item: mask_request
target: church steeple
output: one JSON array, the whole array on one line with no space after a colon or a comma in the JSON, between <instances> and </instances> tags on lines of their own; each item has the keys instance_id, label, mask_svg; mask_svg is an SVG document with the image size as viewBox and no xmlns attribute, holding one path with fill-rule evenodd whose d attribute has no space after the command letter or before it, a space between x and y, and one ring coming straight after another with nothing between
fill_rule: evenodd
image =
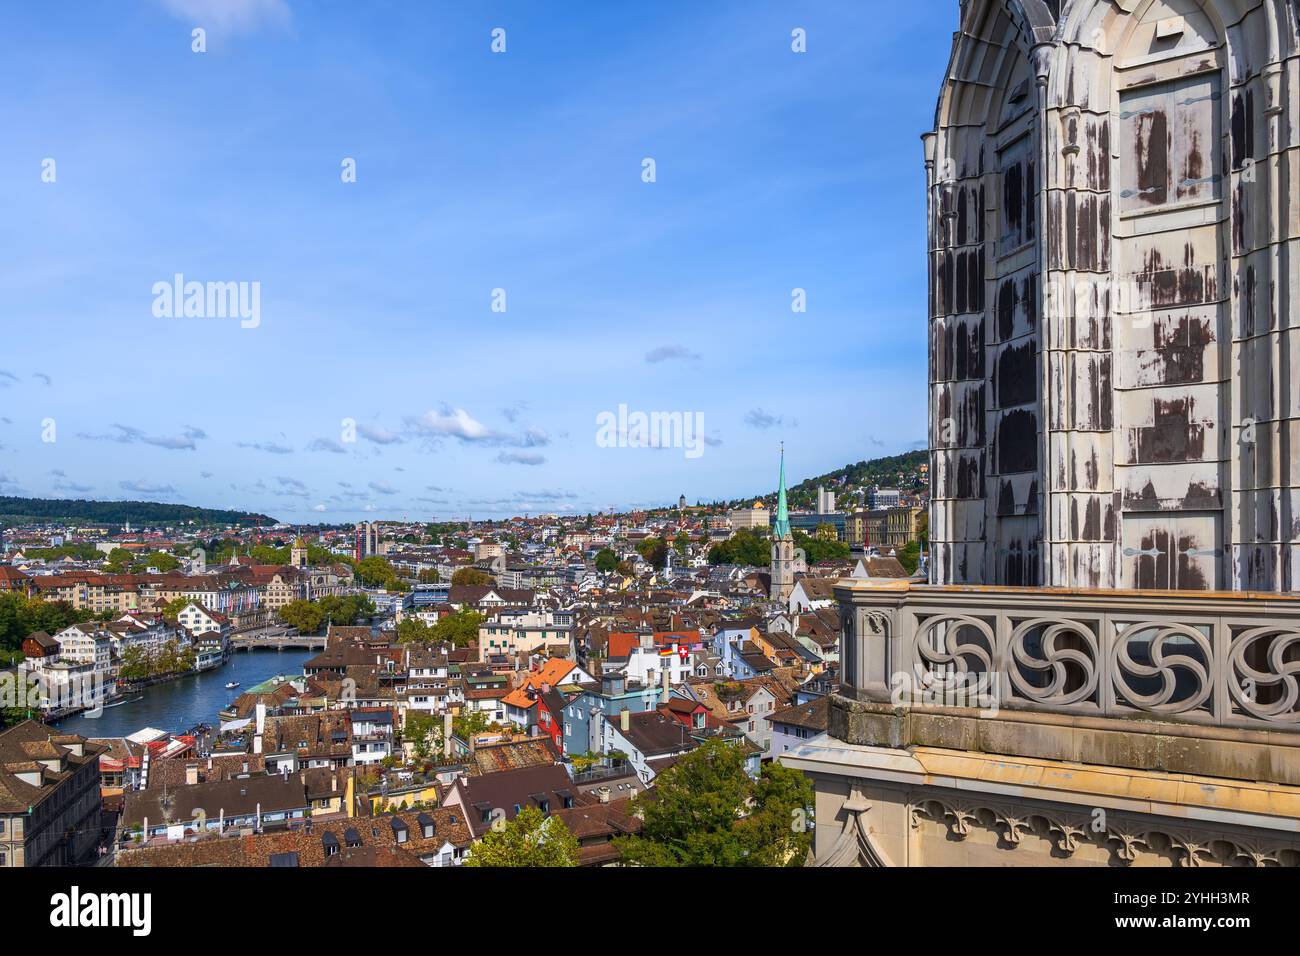
<instances>
[{"instance_id":1,"label":"church steeple","mask_svg":"<svg viewBox=\"0 0 1300 956\"><path fill-rule=\"evenodd\" d=\"M780 471L777 510L772 529L772 538L779 538L790 534L790 526L788 512L787 493L784 466L784 449L782 444L780 462Z\"/></svg>"},{"instance_id":2,"label":"church steeple","mask_svg":"<svg viewBox=\"0 0 1300 956\"><path fill-rule=\"evenodd\" d=\"M771 528L770 600L787 603L795 583L796 551L790 525L784 467L784 449L782 443L778 499L775 519Z\"/></svg>"}]
</instances>

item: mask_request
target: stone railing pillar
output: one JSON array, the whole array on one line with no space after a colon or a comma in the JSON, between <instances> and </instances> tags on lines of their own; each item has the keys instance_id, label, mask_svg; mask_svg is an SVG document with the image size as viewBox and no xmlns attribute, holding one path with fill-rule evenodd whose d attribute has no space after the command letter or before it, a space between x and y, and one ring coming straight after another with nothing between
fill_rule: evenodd
<instances>
[{"instance_id":1,"label":"stone railing pillar","mask_svg":"<svg viewBox=\"0 0 1300 956\"><path fill-rule=\"evenodd\" d=\"M910 673L911 620L904 608L911 586L907 580L845 579L835 584L834 593L839 604L842 627L840 653L841 696L861 702L889 703L896 673Z\"/></svg>"}]
</instances>

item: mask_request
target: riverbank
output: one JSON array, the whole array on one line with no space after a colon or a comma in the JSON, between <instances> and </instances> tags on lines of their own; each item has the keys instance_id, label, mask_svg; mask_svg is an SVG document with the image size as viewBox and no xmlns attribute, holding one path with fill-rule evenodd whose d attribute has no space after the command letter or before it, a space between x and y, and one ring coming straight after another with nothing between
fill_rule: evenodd
<instances>
[{"instance_id":1,"label":"riverbank","mask_svg":"<svg viewBox=\"0 0 1300 956\"><path fill-rule=\"evenodd\" d=\"M130 735L146 726L174 733L181 733L200 724L217 724L219 711L230 705L243 690L281 674L294 676L302 674L302 664L316 653L311 651L272 651L268 649L232 655L222 667L180 675L168 681L152 685L140 692L139 699L104 708L99 718L84 713L65 717L55 722L61 731L91 737L118 737ZM228 690L224 685L236 681L242 687Z\"/></svg>"}]
</instances>

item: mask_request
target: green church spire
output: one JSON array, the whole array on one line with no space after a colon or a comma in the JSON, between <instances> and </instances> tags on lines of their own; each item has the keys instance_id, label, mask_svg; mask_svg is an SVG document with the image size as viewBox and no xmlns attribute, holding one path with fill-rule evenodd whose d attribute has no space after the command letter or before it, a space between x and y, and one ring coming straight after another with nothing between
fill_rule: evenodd
<instances>
[{"instance_id":1,"label":"green church spire","mask_svg":"<svg viewBox=\"0 0 1300 956\"><path fill-rule=\"evenodd\" d=\"M781 538L791 533L788 513L787 494L784 466L784 450L782 442L779 485L776 517L772 529L772 538Z\"/></svg>"}]
</instances>

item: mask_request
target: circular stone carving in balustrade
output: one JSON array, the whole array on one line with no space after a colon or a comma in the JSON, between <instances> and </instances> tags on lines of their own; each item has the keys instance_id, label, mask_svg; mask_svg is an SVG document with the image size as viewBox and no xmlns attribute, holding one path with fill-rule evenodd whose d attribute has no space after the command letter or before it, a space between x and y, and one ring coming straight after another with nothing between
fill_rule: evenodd
<instances>
[{"instance_id":1,"label":"circular stone carving in balustrade","mask_svg":"<svg viewBox=\"0 0 1300 956\"><path fill-rule=\"evenodd\" d=\"M1243 631L1233 637L1229 657L1230 674L1229 689L1232 697L1243 710L1257 718L1277 723L1300 723L1300 713L1296 712L1295 705L1300 696L1300 688L1295 675L1300 673L1300 659L1286 660L1288 652L1300 645L1300 631L1276 625L1267 625ZM1247 663L1246 655L1265 638L1264 650L1269 670L1261 671ZM1276 687L1280 693L1279 699L1270 704L1260 704L1257 699L1260 687Z\"/></svg>"},{"instance_id":2,"label":"circular stone carving in balustrade","mask_svg":"<svg viewBox=\"0 0 1300 956\"><path fill-rule=\"evenodd\" d=\"M1090 628L1078 621L1042 618L1036 618L1020 622L1011 633L1008 645L1015 662L1005 668L1017 694L1034 702L1049 706L1069 705L1093 699L1099 680L1097 637ZM1051 681L1046 687L1032 685L1015 664L1037 673L1050 673ZM1031 632L1040 627L1044 629L1041 639L1041 654L1031 654L1025 643ZM1076 635L1086 645L1084 649L1056 646L1059 638ZM1069 691L1072 664L1077 670L1083 682Z\"/></svg>"},{"instance_id":3,"label":"circular stone carving in balustrade","mask_svg":"<svg viewBox=\"0 0 1300 956\"><path fill-rule=\"evenodd\" d=\"M1116 635L1111 653L1113 685L1125 703L1138 709L1161 714L1179 714L1199 708L1210 696L1214 685L1210 677L1214 664L1213 648L1206 636L1189 625L1164 622L1135 622L1121 628ZM1147 645L1150 659L1150 664L1133 659L1130 653L1131 646L1139 636L1154 631ZM1130 684L1132 678L1160 678L1160 689L1150 694L1141 693ZM1189 641L1200 650L1205 662L1179 650L1180 641ZM1179 673L1183 678L1183 685L1179 686ZM1175 701L1174 694L1180 691L1180 697Z\"/></svg>"},{"instance_id":4,"label":"circular stone carving in balustrade","mask_svg":"<svg viewBox=\"0 0 1300 956\"><path fill-rule=\"evenodd\" d=\"M930 669L948 667L961 674L989 674L993 672L993 659L997 645L993 630L985 621L966 615L937 615L918 625L915 635L914 643L918 667L924 663ZM976 629L988 644L958 643L958 636L962 630L961 625L967 625ZM937 640L931 640L932 634L940 624L952 624L945 635ZM973 672L967 661L968 656L983 665Z\"/></svg>"}]
</instances>

